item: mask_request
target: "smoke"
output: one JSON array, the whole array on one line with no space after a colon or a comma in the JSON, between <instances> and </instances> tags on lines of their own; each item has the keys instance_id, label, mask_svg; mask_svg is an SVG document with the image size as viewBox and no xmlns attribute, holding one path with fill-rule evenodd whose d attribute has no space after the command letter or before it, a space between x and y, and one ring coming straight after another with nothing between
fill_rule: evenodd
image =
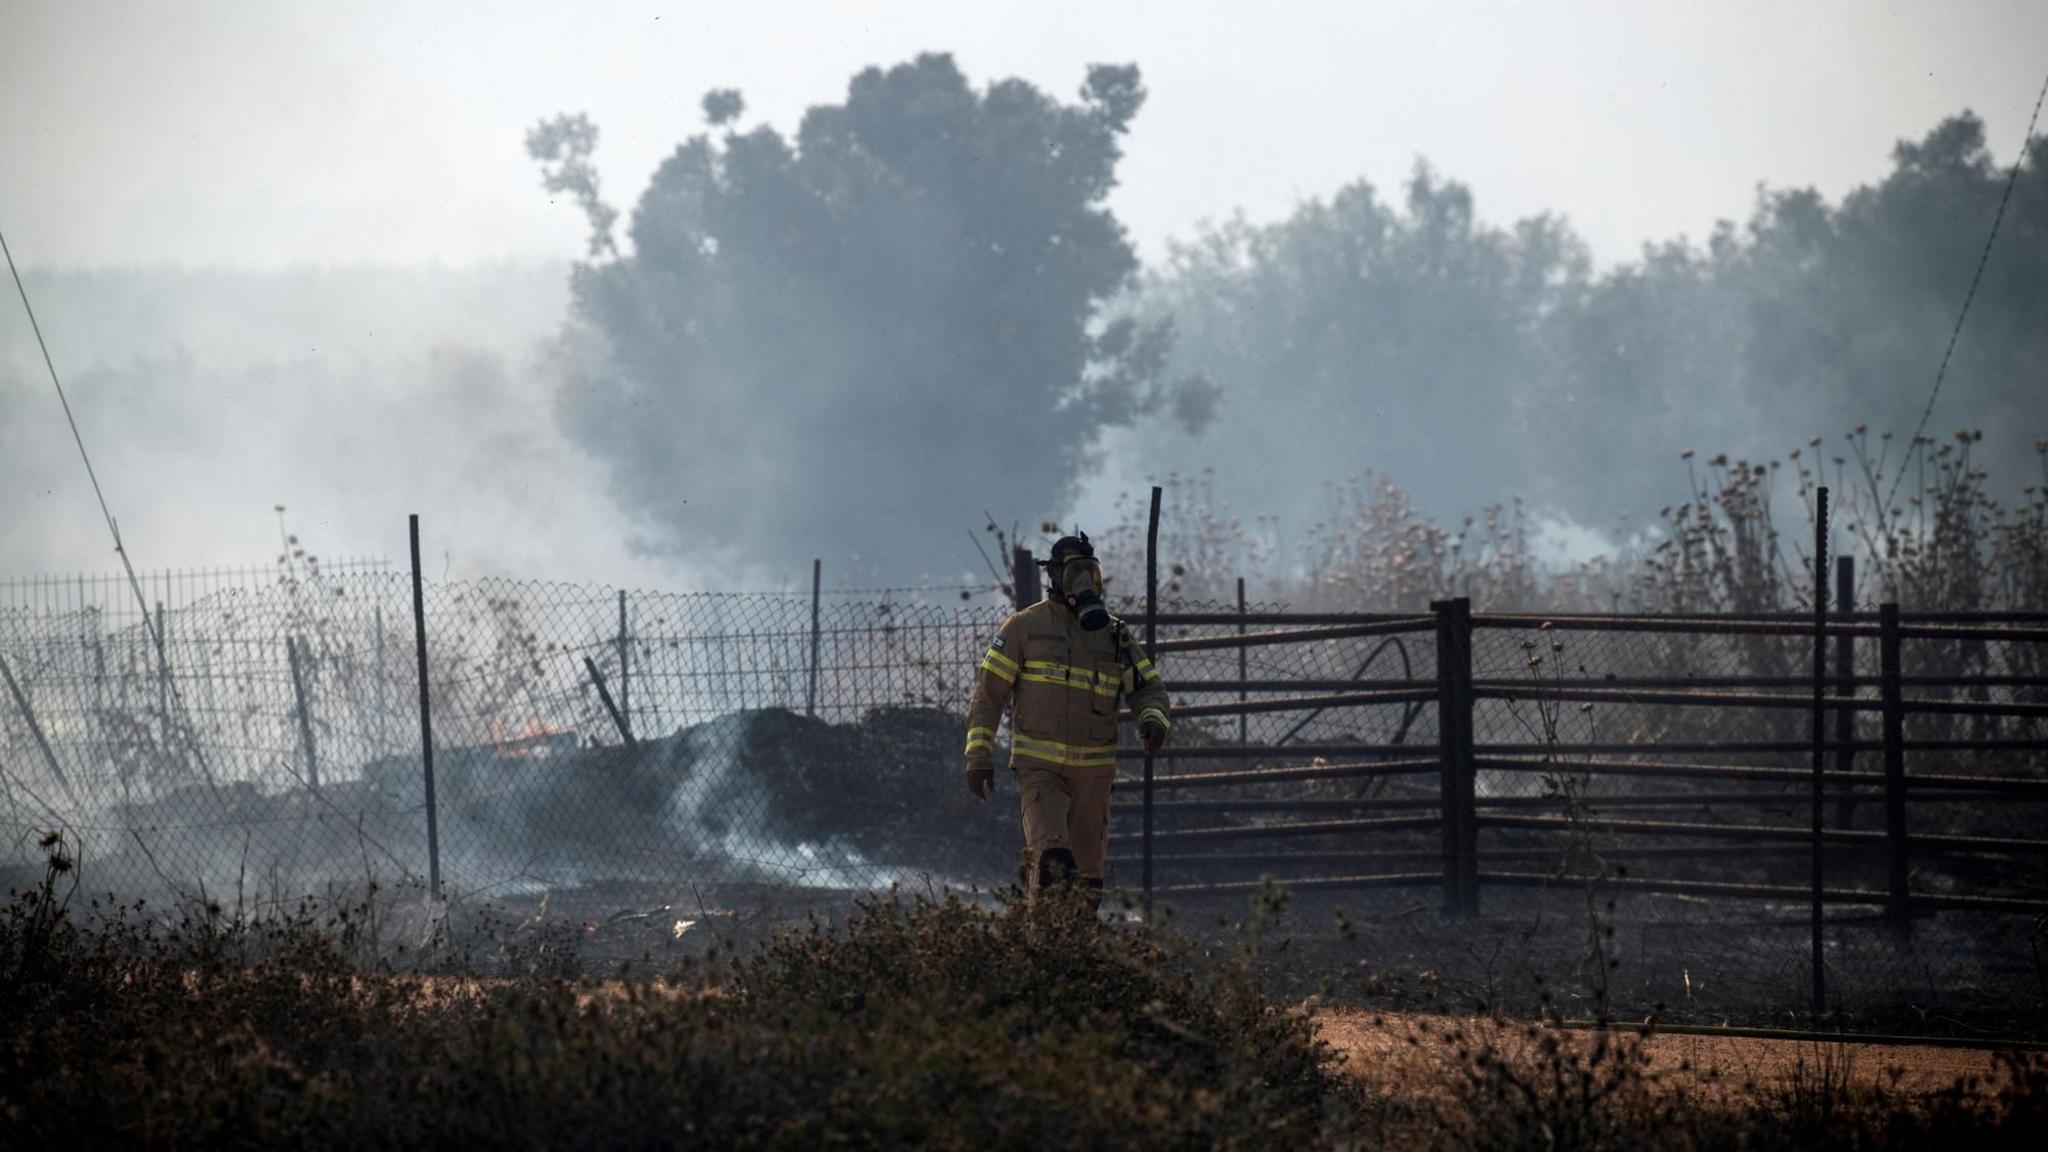
<instances>
[{"instance_id":1,"label":"smoke","mask_svg":"<svg viewBox=\"0 0 2048 1152\"><path fill-rule=\"evenodd\" d=\"M420 512L429 577L493 575L674 587L691 582L685 563L651 560L633 547L634 526L602 496L602 481L557 426L546 359L568 299L567 269L556 264L458 269L29 271L25 281L103 487L137 569L266 563L280 552L279 504L286 529L324 560L363 555L405 565L407 513ZM0 489L9 493L9 515L0 519L0 575L113 570L118 561L27 323L17 308L0 310Z\"/></svg>"}]
</instances>

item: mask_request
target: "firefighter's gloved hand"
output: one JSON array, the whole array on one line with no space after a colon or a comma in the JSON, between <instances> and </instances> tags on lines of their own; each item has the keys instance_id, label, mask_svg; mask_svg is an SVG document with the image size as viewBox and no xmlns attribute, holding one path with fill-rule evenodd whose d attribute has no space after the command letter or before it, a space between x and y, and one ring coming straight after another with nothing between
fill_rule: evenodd
<instances>
[{"instance_id":1,"label":"firefighter's gloved hand","mask_svg":"<svg viewBox=\"0 0 2048 1152\"><path fill-rule=\"evenodd\" d=\"M986 801L994 795L994 772L992 768L969 768L966 773L966 780L968 788L977 798Z\"/></svg>"},{"instance_id":2,"label":"firefighter's gloved hand","mask_svg":"<svg viewBox=\"0 0 2048 1152\"><path fill-rule=\"evenodd\" d=\"M1165 745L1167 733L1165 728L1155 721L1148 721L1140 726L1140 733L1144 754L1148 756L1156 755Z\"/></svg>"}]
</instances>

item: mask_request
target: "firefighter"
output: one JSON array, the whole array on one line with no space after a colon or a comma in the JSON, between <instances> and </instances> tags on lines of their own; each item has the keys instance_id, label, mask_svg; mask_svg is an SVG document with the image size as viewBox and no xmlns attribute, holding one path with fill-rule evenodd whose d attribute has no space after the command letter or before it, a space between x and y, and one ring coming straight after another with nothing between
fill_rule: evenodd
<instances>
[{"instance_id":1,"label":"firefighter","mask_svg":"<svg viewBox=\"0 0 2048 1152\"><path fill-rule=\"evenodd\" d=\"M1011 766L1018 782L1026 846L1022 878L1027 892L1077 885L1097 904L1103 890L1111 791L1114 779L1120 702L1128 698L1146 755L1158 753L1170 729L1168 695L1155 667L1123 622L1108 612L1103 600L1103 573L1085 533L1059 538L1045 562L1048 589L1044 599L1008 617L980 662L969 706L965 775L967 786L979 800L993 796L995 735L1006 708L1011 710Z\"/></svg>"}]
</instances>

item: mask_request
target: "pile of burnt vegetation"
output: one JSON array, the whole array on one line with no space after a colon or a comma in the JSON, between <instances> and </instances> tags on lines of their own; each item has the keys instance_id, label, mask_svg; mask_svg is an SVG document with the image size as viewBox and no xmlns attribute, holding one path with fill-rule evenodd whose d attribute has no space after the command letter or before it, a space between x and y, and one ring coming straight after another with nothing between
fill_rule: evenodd
<instances>
[{"instance_id":1,"label":"pile of burnt vegetation","mask_svg":"<svg viewBox=\"0 0 2048 1152\"><path fill-rule=\"evenodd\" d=\"M852 723L831 723L779 708L735 712L636 744L583 747L561 739L450 749L437 754L437 801L445 837L484 874L536 860L589 877L654 870L667 876L692 863L727 877L863 888L929 875L936 883L999 883L1015 864L1015 836L1000 807L976 802L959 783L964 719L940 708L874 709ZM416 814L426 799L416 756L374 762L365 770L373 810Z\"/></svg>"}]
</instances>

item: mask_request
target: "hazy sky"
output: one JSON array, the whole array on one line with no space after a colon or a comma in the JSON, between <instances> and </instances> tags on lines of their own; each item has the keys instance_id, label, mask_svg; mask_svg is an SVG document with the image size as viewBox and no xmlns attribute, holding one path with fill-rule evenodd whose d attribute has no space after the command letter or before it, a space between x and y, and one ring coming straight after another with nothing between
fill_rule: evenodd
<instances>
[{"instance_id":1,"label":"hazy sky","mask_svg":"<svg viewBox=\"0 0 2048 1152\"><path fill-rule=\"evenodd\" d=\"M1563 211L1604 263L1631 258L1645 240L1704 235L1717 218L1746 216L1758 183L1816 186L1831 199L1888 171L1890 147L1968 106L1984 116L1994 154L2009 161L2048 63L2048 0L1927 3L983 3L453 4L0 1L0 227L44 294L37 304L117 513L145 566L262 562L273 548L277 502L329 552L403 553L403 512L422 510L452 568L682 586L693 574L631 548L634 527L608 500L601 468L560 436L534 356L560 323L563 261L581 255L583 222L571 204L550 204L522 147L527 128L558 111L588 111L604 130L598 158L610 200L628 211L657 163L701 124L699 98L712 86L743 89L746 118L792 132L805 107L841 100L856 70L949 50L976 84L1020 75L1071 101L1090 62L1138 62L1152 95L1134 125L1113 206L1151 260L1200 221L1240 210L1263 222L1360 176L1396 190L1419 156L1474 186L1487 221ZM24 320L11 302L0 318L0 573L109 567L108 544ZM80 276L64 269L104 265L261 270L313 265L375 265L352 274ZM1074 514L1098 524L1116 491L1143 478L1112 470L1090 481ZM799 573L707 574L711 587L809 578ZM430 262L481 270L423 280L397 269Z\"/></svg>"},{"instance_id":2,"label":"hazy sky","mask_svg":"<svg viewBox=\"0 0 2048 1152\"><path fill-rule=\"evenodd\" d=\"M976 83L1018 74L1070 99L1089 61L1137 61L1152 95L1132 134L1115 207L1150 257L1202 219L1241 209L1262 220L1360 175L1395 186L1419 155L1477 188L1482 213L1495 221L1551 208L1567 213L1604 262L1630 257L1644 239L1703 234L1717 217L1746 215L1756 182L1815 185L1831 196L1884 171L1890 146L1966 106L1984 115L1995 150L2009 155L2048 63L2048 3L2032 0L1902 3L1039 3L344 3L119 3L7 0L0 4L0 224L26 263L238 265L447 262L576 255L581 224L567 204L550 206L521 147L524 129L559 110L588 110L604 130L599 157L612 199L628 208L658 161L699 124L698 98L713 85L743 89L752 121L792 129L805 106L840 99L853 71L932 49L952 51Z\"/></svg>"}]
</instances>

